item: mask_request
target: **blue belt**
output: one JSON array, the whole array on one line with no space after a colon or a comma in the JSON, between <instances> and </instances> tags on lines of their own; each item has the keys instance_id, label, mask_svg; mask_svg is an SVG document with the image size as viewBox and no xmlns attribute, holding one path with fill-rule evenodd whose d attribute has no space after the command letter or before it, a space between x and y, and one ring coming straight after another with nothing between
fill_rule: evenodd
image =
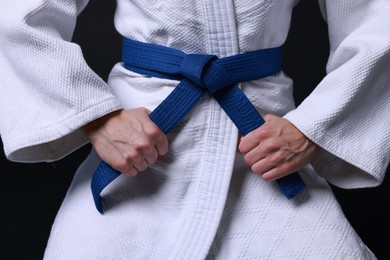
<instances>
[{"instance_id":1,"label":"blue belt","mask_svg":"<svg viewBox=\"0 0 390 260\"><path fill-rule=\"evenodd\" d=\"M180 82L166 99L151 113L150 117L163 132L167 133L186 115L205 92L209 92L217 101L237 127L241 134L245 135L263 124L264 120L238 86L238 83L266 77L281 71L282 65L282 47L261 50L220 58L214 55L196 54L187 54L177 49L135 41L124 37L122 57L126 69L142 74L162 78L180 80ZM121 174L106 163L102 161L93 175L91 187L95 204L99 212L103 213L100 194L107 185ZM290 199L305 189L305 184L297 172L276 180L286 197Z\"/></svg>"}]
</instances>

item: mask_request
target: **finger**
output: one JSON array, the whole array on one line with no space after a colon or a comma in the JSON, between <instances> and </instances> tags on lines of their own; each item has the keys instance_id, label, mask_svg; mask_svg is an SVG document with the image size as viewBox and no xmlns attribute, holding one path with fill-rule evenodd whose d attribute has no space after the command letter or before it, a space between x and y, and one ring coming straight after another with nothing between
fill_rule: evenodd
<instances>
[{"instance_id":1,"label":"finger","mask_svg":"<svg viewBox=\"0 0 390 260\"><path fill-rule=\"evenodd\" d=\"M156 135L155 141L155 145L154 145L158 155L165 155L168 151L168 141L167 137L164 133L159 130L160 131L158 135Z\"/></svg>"},{"instance_id":2,"label":"finger","mask_svg":"<svg viewBox=\"0 0 390 260\"><path fill-rule=\"evenodd\" d=\"M146 170L148 166L156 162L158 158L158 154L156 149L154 148L146 152L145 151L145 156L143 159L141 158L132 161L132 164L135 169L139 172Z\"/></svg>"},{"instance_id":3,"label":"finger","mask_svg":"<svg viewBox=\"0 0 390 260\"><path fill-rule=\"evenodd\" d=\"M262 178L267 181L273 181L283 177L291 173L291 172L286 169L285 165L277 165L279 166L270 169L262 174Z\"/></svg>"},{"instance_id":4,"label":"finger","mask_svg":"<svg viewBox=\"0 0 390 260\"><path fill-rule=\"evenodd\" d=\"M121 173L127 176L132 177L136 176L138 174L138 170L131 165L130 165L124 169Z\"/></svg>"},{"instance_id":5,"label":"finger","mask_svg":"<svg viewBox=\"0 0 390 260\"><path fill-rule=\"evenodd\" d=\"M144 161L148 165L152 164L157 161L158 157L158 152L155 143L154 139L147 136L145 136L145 138L139 141L133 148L136 152L133 157L131 157L133 162L137 167L140 171L140 168L138 168L138 162L140 165L139 167L143 167L142 165Z\"/></svg>"},{"instance_id":6,"label":"finger","mask_svg":"<svg viewBox=\"0 0 390 260\"><path fill-rule=\"evenodd\" d=\"M123 155L118 147L113 144L110 140L106 138L101 138L103 139L98 139L99 141L95 147L95 149L97 152L100 158L108 164L114 169L128 176L133 176L137 175L137 170L133 168L126 158ZM99 148L104 148L102 149Z\"/></svg>"},{"instance_id":7,"label":"finger","mask_svg":"<svg viewBox=\"0 0 390 260\"><path fill-rule=\"evenodd\" d=\"M151 149L147 154L145 157L145 161L146 161L148 165L154 164L157 161L158 157L158 153L156 147L153 148L155 149Z\"/></svg>"},{"instance_id":8,"label":"finger","mask_svg":"<svg viewBox=\"0 0 390 260\"><path fill-rule=\"evenodd\" d=\"M275 162L281 161L280 160L280 158L274 156L280 154L279 149L280 151L280 142L273 140L271 140L267 139L259 144L249 151L244 155L244 159L247 164L252 165L258 161L266 157L271 156L270 159L271 159Z\"/></svg>"},{"instance_id":9,"label":"finger","mask_svg":"<svg viewBox=\"0 0 390 260\"><path fill-rule=\"evenodd\" d=\"M292 173L297 170L296 166L292 161L286 160L282 153L277 153L268 156L262 160L258 162L251 167L253 172L261 174L263 179L268 181L272 181L280 178Z\"/></svg>"},{"instance_id":10,"label":"finger","mask_svg":"<svg viewBox=\"0 0 390 260\"><path fill-rule=\"evenodd\" d=\"M263 175L267 172L268 172L277 166L276 164L272 164L266 157L258 161L251 166L251 169L254 173Z\"/></svg>"},{"instance_id":11,"label":"finger","mask_svg":"<svg viewBox=\"0 0 390 260\"><path fill-rule=\"evenodd\" d=\"M239 145L239 151L244 154L245 154L252 150L257 146L264 140L268 137L267 133L262 126L250 132L246 135L241 137Z\"/></svg>"},{"instance_id":12,"label":"finger","mask_svg":"<svg viewBox=\"0 0 390 260\"><path fill-rule=\"evenodd\" d=\"M148 166L148 164L146 160L142 160L142 161L135 162L133 163L133 167L139 172L146 170Z\"/></svg>"},{"instance_id":13,"label":"finger","mask_svg":"<svg viewBox=\"0 0 390 260\"><path fill-rule=\"evenodd\" d=\"M151 120L150 120L148 124L145 124L144 129L145 135L153 144L153 148L157 149L156 150L158 155L163 155L167 153L168 149L168 141L167 137L155 123Z\"/></svg>"},{"instance_id":14,"label":"finger","mask_svg":"<svg viewBox=\"0 0 390 260\"><path fill-rule=\"evenodd\" d=\"M259 143L258 141L253 138L252 139L250 134L249 134L245 136L243 136L240 138L240 142L238 146L239 151L243 154L245 154L247 153L256 147Z\"/></svg>"},{"instance_id":15,"label":"finger","mask_svg":"<svg viewBox=\"0 0 390 260\"><path fill-rule=\"evenodd\" d=\"M148 167L148 163L145 160L144 154L145 152L141 150L142 151L139 151L131 149L130 151L129 149L125 155L126 160L128 165L130 165L138 171L143 171Z\"/></svg>"},{"instance_id":16,"label":"finger","mask_svg":"<svg viewBox=\"0 0 390 260\"><path fill-rule=\"evenodd\" d=\"M257 146L244 155L244 160L248 165L252 165L261 160L265 158L265 154L264 154L259 146Z\"/></svg>"}]
</instances>

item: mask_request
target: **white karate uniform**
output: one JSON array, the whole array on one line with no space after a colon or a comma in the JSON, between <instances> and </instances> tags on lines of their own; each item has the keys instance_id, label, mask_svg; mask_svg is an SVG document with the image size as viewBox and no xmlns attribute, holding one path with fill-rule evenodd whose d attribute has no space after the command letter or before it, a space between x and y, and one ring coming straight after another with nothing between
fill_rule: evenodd
<instances>
[{"instance_id":1,"label":"white karate uniform","mask_svg":"<svg viewBox=\"0 0 390 260\"><path fill-rule=\"evenodd\" d=\"M296 108L292 96L292 80L282 72L270 77L240 84L243 90L261 114L271 113L287 118L308 137L325 150L312 164L299 171L308 188L291 201L284 196L275 182L265 182L246 165L237 150L237 129L214 99L205 94L190 113L168 134L169 152L144 172L133 178L119 176L102 192L105 214L101 215L94 206L90 187L91 177L100 160L93 150L79 168L56 217L45 254L45 260L95 259L375 259L373 253L367 248L346 219L327 182L343 188L373 187L382 183L390 157L390 101L390 72L390 0L349 0L331 1L319 0L321 11L329 26L330 53L326 76L309 96ZM2 0L3 13L0 17L0 78L1 104L0 131L7 159L20 162L56 161L87 143L87 139L78 129L88 122L117 109L143 106L152 110L174 89L178 81L149 77L126 70L120 61L115 65L106 83L87 66L79 46L70 42L78 14L87 6L87 0ZM288 33L292 11L298 0L227 1L118 0L114 24L121 35L137 40L176 48L188 53L208 53L224 57L240 53L283 45Z\"/></svg>"}]
</instances>

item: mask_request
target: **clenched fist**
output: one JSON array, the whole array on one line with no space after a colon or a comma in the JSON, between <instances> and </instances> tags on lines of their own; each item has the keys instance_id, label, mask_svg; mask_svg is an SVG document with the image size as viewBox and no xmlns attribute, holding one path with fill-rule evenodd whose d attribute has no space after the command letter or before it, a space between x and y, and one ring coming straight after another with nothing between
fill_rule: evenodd
<instances>
[{"instance_id":1,"label":"clenched fist","mask_svg":"<svg viewBox=\"0 0 390 260\"><path fill-rule=\"evenodd\" d=\"M302 168L313 159L318 152L320 148L299 131L296 127L291 124L288 120L270 114L265 116L264 115L265 123L261 126L240 139L238 149L244 156L245 161L251 168L254 173L261 174L263 179L270 181L277 179L292 173Z\"/></svg>"},{"instance_id":2,"label":"clenched fist","mask_svg":"<svg viewBox=\"0 0 390 260\"><path fill-rule=\"evenodd\" d=\"M111 166L111 167L128 176L135 176L139 172L144 170L151 164L155 163L159 155L163 155L167 153L168 149L168 144L167 137L149 117L150 111L145 108L136 108L138 109L121 110L113 112L91 122L83 127L82 130L85 133L101 159Z\"/></svg>"}]
</instances>

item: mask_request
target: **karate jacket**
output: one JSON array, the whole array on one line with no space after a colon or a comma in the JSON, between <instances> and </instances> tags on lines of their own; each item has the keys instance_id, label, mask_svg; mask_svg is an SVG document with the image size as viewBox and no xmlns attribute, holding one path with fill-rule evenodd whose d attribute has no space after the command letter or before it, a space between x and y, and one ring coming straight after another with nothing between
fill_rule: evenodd
<instances>
[{"instance_id":1,"label":"karate jacket","mask_svg":"<svg viewBox=\"0 0 390 260\"><path fill-rule=\"evenodd\" d=\"M250 170L237 150L238 130L216 101L206 94L183 120L168 134L169 152L135 178L120 176L107 187L102 194L105 213L100 215L93 203L90 187L91 177L100 161L94 149L79 167L54 222L44 257L48 260L73 259L339 259L375 259L343 214L327 182L342 188L375 187L383 181L390 155L390 94L389 90L390 78L390 2L385 0L349 0L333 1L319 0L321 12L328 26L330 51L325 77L303 102L296 107L293 97L293 81L283 71L268 77L243 83L239 86L261 114L271 113L287 119L324 151L299 173L307 185L306 191L289 201L274 182L266 182ZM112 111L143 106L153 110L178 84L176 80L152 77L127 70L120 60L113 68L106 83L87 65L80 47L71 41L78 16L88 4L88 0L3 0L0 21L0 81L1 101L0 132L7 158L17 162L57 161L89 142L80 130L81 126ZM114 20L118 33L124 37L175 48L187 53L212 54L223 57L256 50L282 46L288 35L293 9L300 1L292 0L228 1L118 0Z\"/></svg>"}]
</instances>

